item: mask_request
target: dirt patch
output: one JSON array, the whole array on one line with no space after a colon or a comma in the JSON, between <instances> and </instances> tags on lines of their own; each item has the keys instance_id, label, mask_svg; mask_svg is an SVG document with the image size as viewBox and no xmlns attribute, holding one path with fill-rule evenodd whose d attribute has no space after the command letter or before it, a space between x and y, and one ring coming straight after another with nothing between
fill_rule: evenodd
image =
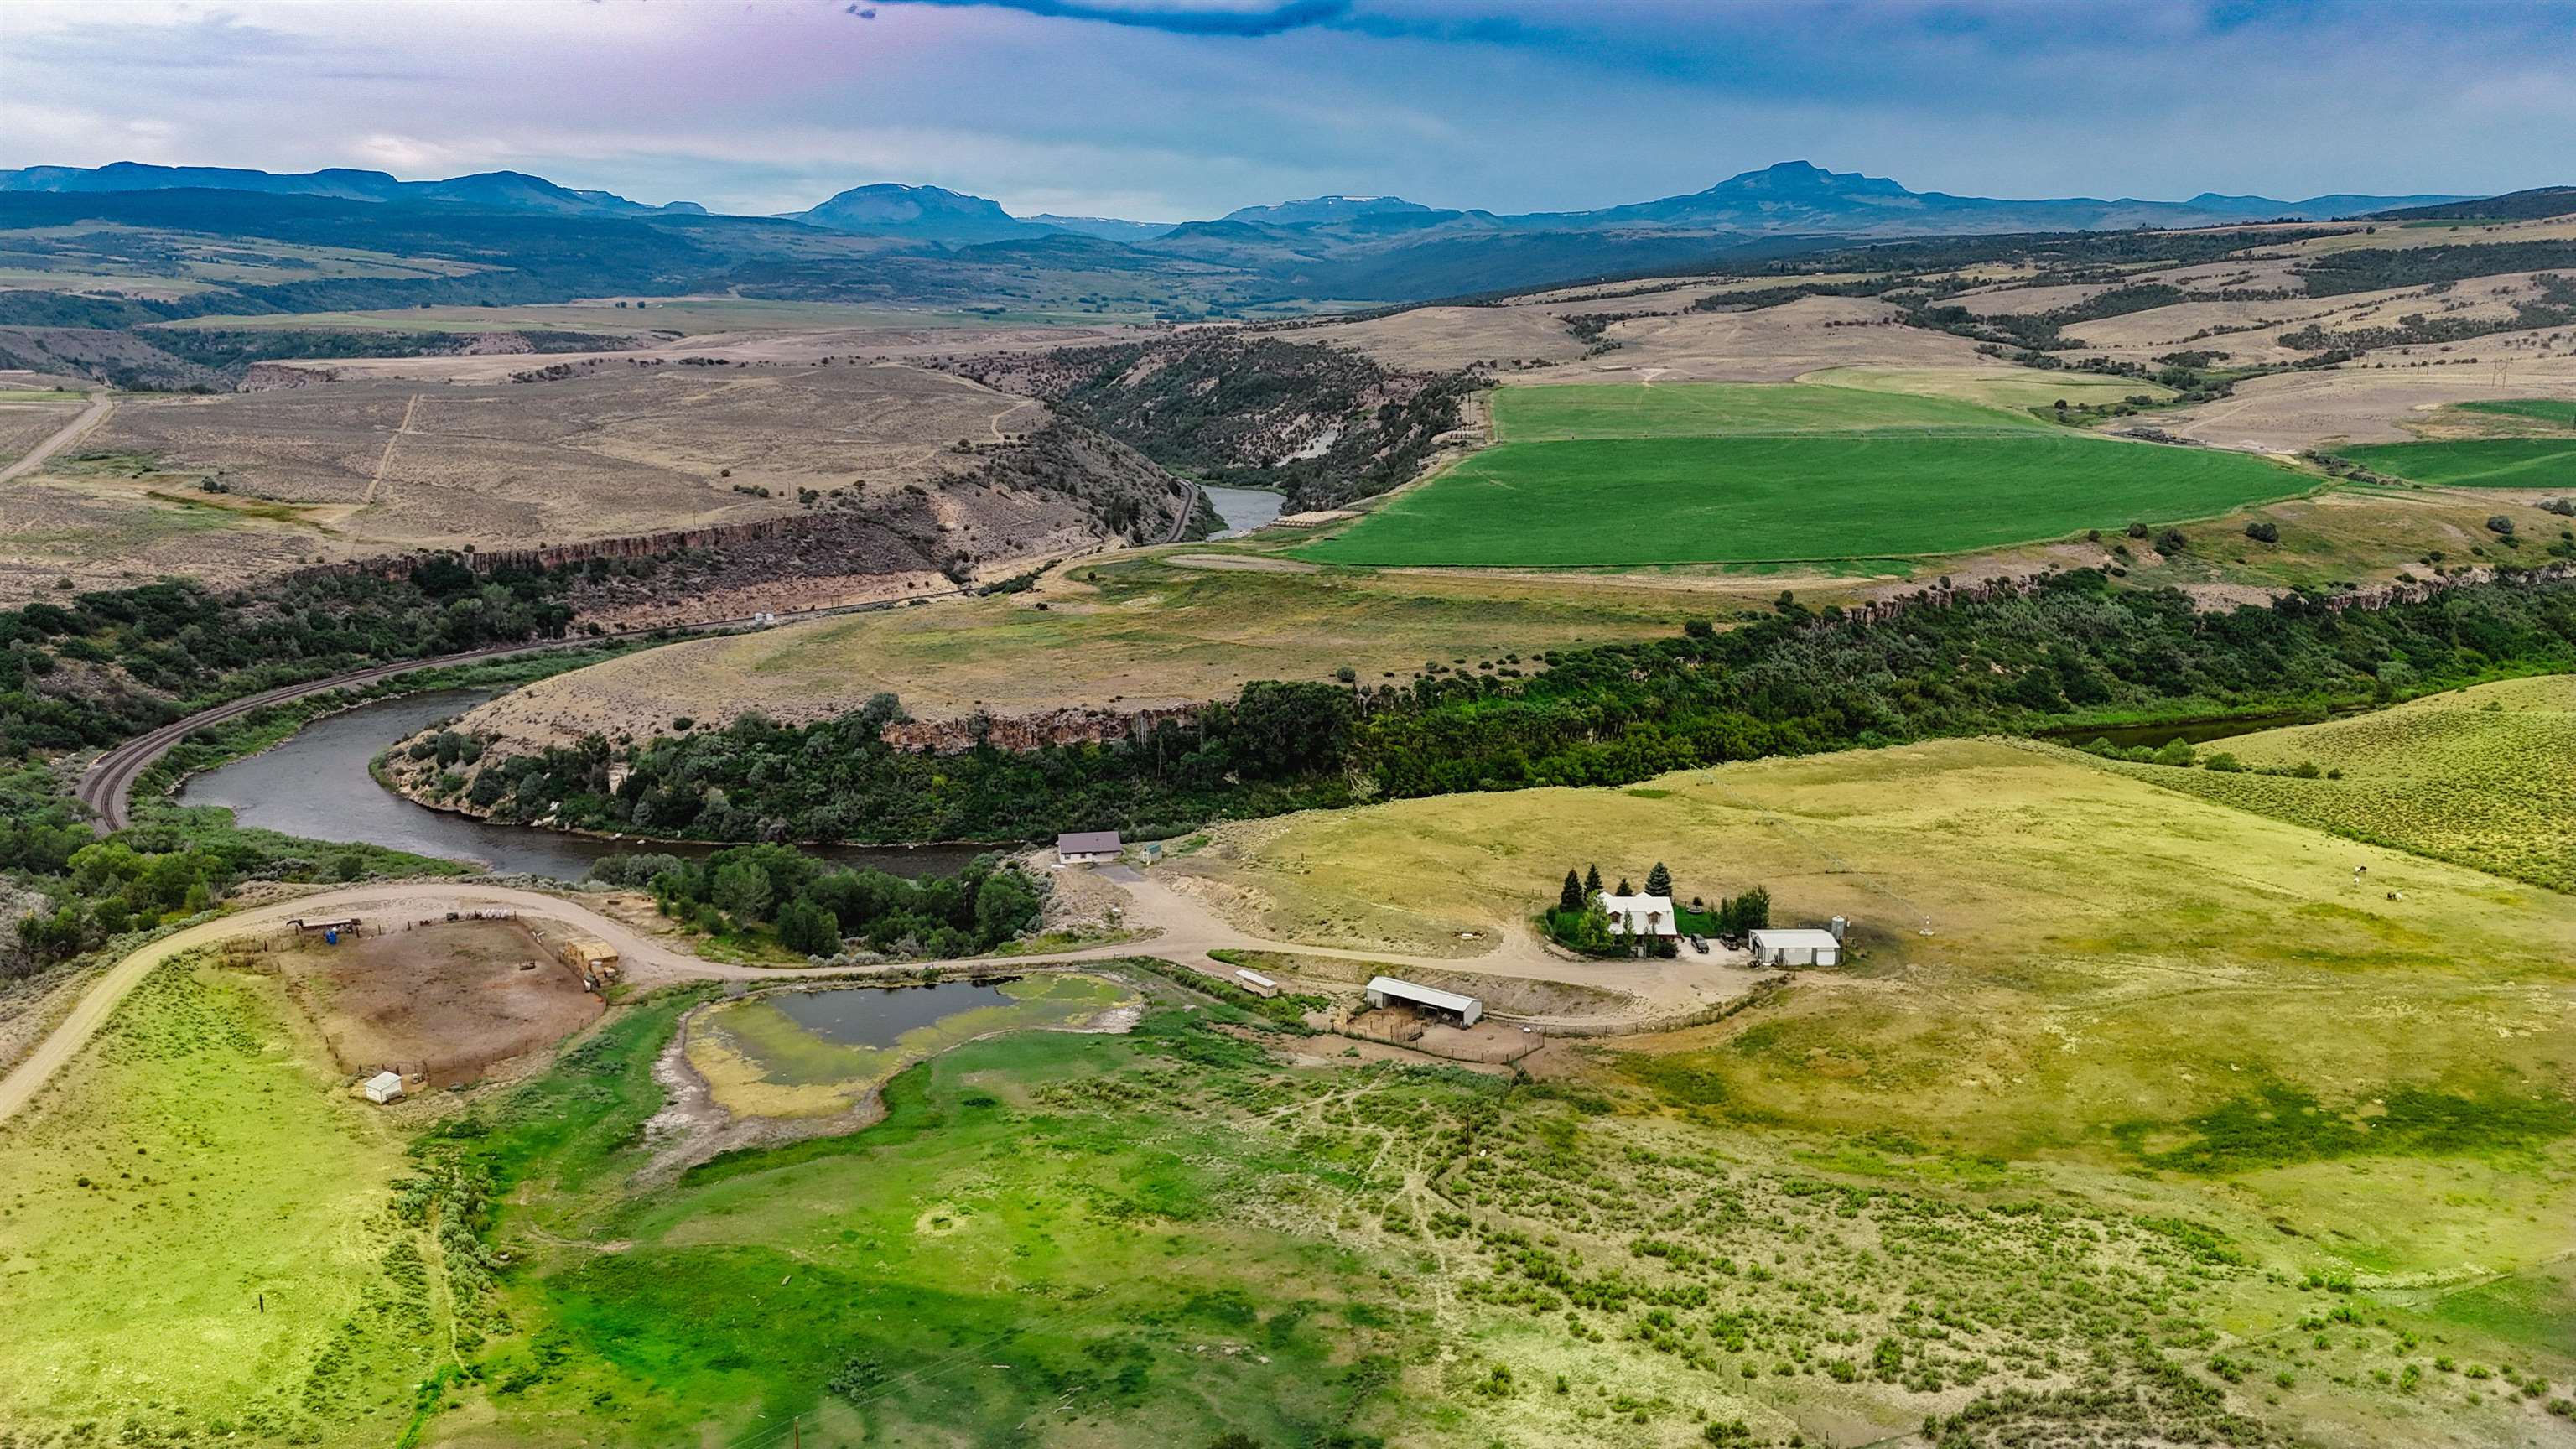
<instances>
[{"instance_id":1,"label":"dirt patch","mask_svg":"<svg viewBox=\"0 0 2576 1449\"><path fill-rule=\"evenodd\" d=\"M270 958L286 978L293 996L318 1026L339 1068L352 1074L391 1069L427 1076L434 1087L474 1080L495 1065L561 1040L596 1020L605 1006L523 926L514 921L464 921L419 928L327 946L315 941L277 952Z\"/></svg>"}]
</instances>

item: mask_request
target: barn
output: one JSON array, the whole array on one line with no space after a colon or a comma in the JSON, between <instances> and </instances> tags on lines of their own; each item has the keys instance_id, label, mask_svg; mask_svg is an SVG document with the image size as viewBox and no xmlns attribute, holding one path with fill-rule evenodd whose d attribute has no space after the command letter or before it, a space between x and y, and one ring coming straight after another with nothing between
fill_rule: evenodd
<instances>
[{"instance_id":1,"label":"barn","mask_svg":"<svg viewBox=\"0 0 2576 1449\"><path fill-rule=\"evenodd\" d=\"M1423 1015L1454 1020L1459 1026L1473 1026L1482 1017L1483 1007L1480 999L1383 976L1371 978L1365 989L1365 1001L1370 1008L1384 1008L1394 1005L1409 1006Z\"/></svg>"},{"instance_id":2,"label":"barn","mask_svg":"<svg viewBox=\"0 0 2576 1449\"><path fill-rule=\"evenodd\" d=\"M1814 966L1834 966L1839 964L1842 941L1830 930L1803 928L1799 929L1758 929L1750 932L1749 941L1755 965L1781 967Z\"/></svg>"}]
</instances>

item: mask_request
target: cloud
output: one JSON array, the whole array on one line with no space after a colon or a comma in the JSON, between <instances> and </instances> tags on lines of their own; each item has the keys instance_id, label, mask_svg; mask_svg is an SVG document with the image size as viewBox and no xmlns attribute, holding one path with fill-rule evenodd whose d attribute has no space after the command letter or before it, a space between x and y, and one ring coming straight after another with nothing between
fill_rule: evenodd
<instances>
[{"instance_id":1,"label":"cloud","mask_svg":"<svg viewBox=\"0 0 2576 1449\"><path fill-rule=\"evenodd\" d=\"M1353 0L1294 0L1255 6L1187 3L1161 4L1092 3L1088 0L903 0L910 5L955 8L965 7L1009 9L1046 18L1088 21L1189 36L1258 38L1347 21Z\"/></svg>"}]
</instances>

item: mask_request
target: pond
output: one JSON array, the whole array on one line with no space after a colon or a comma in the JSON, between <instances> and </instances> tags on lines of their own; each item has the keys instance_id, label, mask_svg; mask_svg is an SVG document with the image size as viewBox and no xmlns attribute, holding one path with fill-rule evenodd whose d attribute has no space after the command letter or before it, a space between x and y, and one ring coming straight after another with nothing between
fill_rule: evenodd
<instances>
[{"instance_id":1,"label":"pond","mask_svg":"<svg viewBox=\"0 0 2576 1449\"><path fill-rule=\"evenodd\" d=\"M438 690L380 700L315 720L276 748L190 777L176 798L183 805L228 807L239 825L336 843L362 843L477 864L494 871L578 881L604 856L648 850L700 858L721 846L620 841L491 822L421 806L377 783L368 769L373 757L398 741L494 697L491 690ZM879 847L832 846L810 848L817 857L909 876L954 872L979 852L971 846Z\"/></svg>"},{"instance_id":2,"label":"pond","mask_svg":"<svg viewBox=\"0 0 2576 1449\"><path fill-rule=\"evenodd\" d=\"M1226 526L1224 530L1212 536L1215 540L1236 537L1269 524L1279 517L1286 501L1283 494L1271 490L1207 485L1202 485L1202 490Z\"/></svg>"},{"instance_id":3,"label":"pond","mask_svg":"<svg viewBox=\"0 0 2576 1449\"><path fill-rule=\"evenodd\" d=\"M898 988L844 987L774 993L720 1004L694 1017L684 1048L688 1062L707 1083L716 1102L737 1116L814 1117L849 1111L901 1069L976 1038L1008 1031L1102 1025L1105 1014L1136 1004L1137 994L1118 981L1077 973L1047 972L993 982L954 982Z\"/></svg>"}]
</instances>

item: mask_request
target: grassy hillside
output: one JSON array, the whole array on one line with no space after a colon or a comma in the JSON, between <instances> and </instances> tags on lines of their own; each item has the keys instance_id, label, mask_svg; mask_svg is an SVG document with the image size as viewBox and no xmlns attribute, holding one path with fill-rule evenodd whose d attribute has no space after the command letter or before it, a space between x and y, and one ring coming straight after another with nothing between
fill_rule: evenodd
<instances>
[{"instance_id":1,"label":"grassy hillside","mask_svg":"<svg viewBox=\"0 0 2576 1449\"><path fill-rule=\"evenodd\" d=\"M413 1415L414 1388L448 1352L429 1234L391 1209L391 1185L402 1169L401 1141L380 1112L340 1096L338 1074L270 981L177 963L157 970L126 1000L93 1046L27 1112L0 1129L0 1299L1 1424L33 1436L110 1423L130 1442L192 1442L200 1435L252 1443L386 1445Z\"/></svg>"},{"instance_id":2,"label":"grassy hillside","mask_svg":"<svg viewBox=\"0 0 2576 1449\"><path fill-rule=\"evenodd\" d=\"M2140 779L2282 820L2576 893L2576 677L2560 675L2503 682L2422 699L2382 712L2328 723L2261 732L2212 745L2259 769L2311 763L2341 778L2301 778L2141 765L2120 767Z\"/></svg>"},{"instance_id":3,"label":"grassy hillside","mask_svg":"<svg viewBox=\"0 0 2576 1449\"><path fill-rule=\"evenodd\" d=\"M1667 387L1607 385L1500 389L1495 399L1498 442L1337 533L1295 551L1317 561L1385 566L1436 564L1526 567L1844 559L1935 554L2226 512L2250 501L2305 491L2305 476L2239 453L2124 443L2052 430L2032 418L1950 399L1836 387L1709 384Z\"/></svg>"}]
</instances>

